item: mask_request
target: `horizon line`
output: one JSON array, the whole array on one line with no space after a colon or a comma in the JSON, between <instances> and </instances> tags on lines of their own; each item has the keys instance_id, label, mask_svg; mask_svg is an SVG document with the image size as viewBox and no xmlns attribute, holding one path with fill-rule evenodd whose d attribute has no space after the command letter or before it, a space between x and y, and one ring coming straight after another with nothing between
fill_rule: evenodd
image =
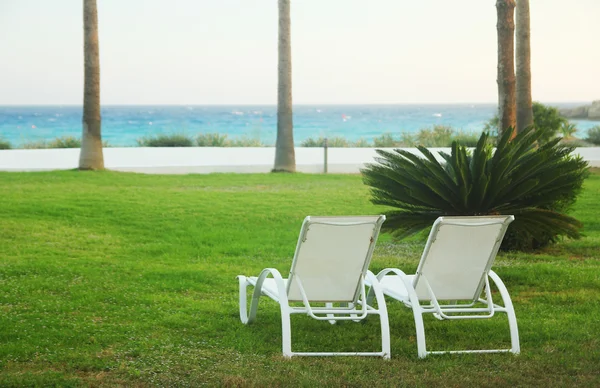
<instances>
[{"instance_id":1,"label":"horizon line","mask_svg":"<svg viewBox=\"0 0 600 388\"><path fill-rule=\"evenodd\" d=\"M397 105L498 105L498 102L381 102L375 103L371 102L367 103L320 103L297 103L292 106L368 106ZM101 107L106 106L271 106L276 107L277 103L144 103L106 103L101 105ZM31 104L23 103L7 103L9 104L0 103L0 107L11 106L83 106L83 103L35 103ZM583 104L590 103L595 100L589 102L584 100L558 101L550 101L536 100L534 101L546 104L582 103Z\"/></svg>"}]
</instances>

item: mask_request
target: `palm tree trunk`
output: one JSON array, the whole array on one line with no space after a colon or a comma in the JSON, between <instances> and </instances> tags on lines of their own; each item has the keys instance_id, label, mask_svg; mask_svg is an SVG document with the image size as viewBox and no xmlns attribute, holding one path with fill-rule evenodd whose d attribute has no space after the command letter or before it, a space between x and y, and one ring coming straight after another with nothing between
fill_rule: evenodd
<instances>
[{"instance_id":1,"label":"palm tree trunk","mask_svg":"<svg viewBox=\"0 0 600 388\"><path fill-rule=\"evenodd\" d=\"M532 95L531 84L530 39L530 15L529 0L517 0L516 7L516 106L517 114L516 118L517 128L517 132L520 132L527 127L533 125Z\"/></svg>"},{"instance_id":2,"label":"palm tree trunk","mask_svg":"<svg viewBox=\"0 0 600 388\"><path fill-rule=\"evenodd\" d=\"M97 9L96 0L83 0L83 6L84 28L84 92L82 130L82 137L79 164L79 169L92 170L104 169L103 151L102 147L101 130L100 97L100 67L99 54Z\"/></svg>"},{"instance_id":3,"label":"palm tree trunk","mask_svg":"<svg viewBox=\"0 0 600 388\"><path fill-rule=\"evenodd\" d=\"M496 4L497 12L498 60L498 79L497 77L499 103L500 133L510 127L516 127L516 121L515 80L514 63L514 35L515 27L514 18L515 0L497 0Z\"/></svg>"},{"instance_id":4,"label":"palm tree trunk","mask_svg":"<svg viewBox=\"0 0 600 388\"><path fill-rule=\"evenodd\" d=\"M291 55L291 29L290 6L290 0L279 0L279 25L278 48L278 98L277 121L277 135L275 155L275 160L273 172L295 172L296 168L293 135L292 96Z\"/></svg>"}]
</instances>

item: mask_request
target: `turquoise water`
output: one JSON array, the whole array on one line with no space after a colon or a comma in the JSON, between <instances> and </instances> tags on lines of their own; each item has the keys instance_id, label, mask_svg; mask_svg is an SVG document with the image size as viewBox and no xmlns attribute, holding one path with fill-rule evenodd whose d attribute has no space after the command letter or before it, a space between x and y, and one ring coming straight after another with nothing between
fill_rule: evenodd
<instances>
[{"instance_id":1,"label":"turquoise water","mask_svg":"<svg viewBox=\"0 0 600 388\"><path fill-rule=\"evenodd\" d=\"M387 132L398 134L405 132L411 133L435 125L447 125L466 132L480 132L485 124L496 112L496 104L451 104L443 105L304 105L294 106L294 141L299 145L305 138L342 136L352 141L362 138L371 141L375 137ZM230 138L243 136L258 139L267 144L274 144L276 135L276 106L233 106L103 106L102 111L102 136L111 146L133 146L140 137L159 134L181 133L194 136L200 133L226 133ZM0 106L0 138L10 141L14 146L27 142L52 139L64 136L81 136L82 106ZM585 131L600 122L574 121L578 125L578 137L585 137ZM560 104L567 107L572 104Z\"/></svg>"}]
</instances>

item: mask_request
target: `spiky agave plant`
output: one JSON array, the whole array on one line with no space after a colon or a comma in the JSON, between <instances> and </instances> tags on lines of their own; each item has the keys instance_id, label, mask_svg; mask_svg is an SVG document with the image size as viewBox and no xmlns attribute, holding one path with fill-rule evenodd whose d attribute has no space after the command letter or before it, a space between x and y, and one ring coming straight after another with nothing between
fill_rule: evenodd
<instances>
[{"instance_id":1,"label":"spiky agave plant","mask_svg":"<svg viewBox=\"0 0 600 388\"><path fill-rule=\"evenodd\" d=\"M503 249L530 250L549 244L561 236L579 238L582 225L579 221L565 213L574 202L588 173L587 163L581 157L572 155L573 147L560 145L558 138L538 146L542 132L529 128L518 134L511 142L512 129L506 130L499 139L495 150L488 142L488 133L482 133L475 148L471 151L454 141L450 153L439 152L439 159L425 147L417 147L424 158L405 150L397 149L392 152L377 150L380 157L376 158L377 163L368 165L362 171L364 183L372 187L372 203L399 209L388 212L384 228L401 238L414 234L430 226L437 217L445 215L475 215L508 214L515 215L515 220L509 228L503 244Z\"/></svg>"}]
</instances>

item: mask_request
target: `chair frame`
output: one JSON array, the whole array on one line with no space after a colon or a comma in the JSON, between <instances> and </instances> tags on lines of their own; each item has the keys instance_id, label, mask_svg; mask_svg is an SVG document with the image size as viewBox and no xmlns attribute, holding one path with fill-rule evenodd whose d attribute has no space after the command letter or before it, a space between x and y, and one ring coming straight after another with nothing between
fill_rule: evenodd
<instances>
[{"instance_id":1,"label":"chair frame","mask_svg":"<svg viewBox=\"0 0 600 388\"><path fill-rule=\"evenodd\" d=\"M391 352L388 315L384 295L375 275L367 269L371 258L381 225L385 221L385 216L380 216L374 225L374 229L370 245L360 279L357 285L357 290L352 302L326 301L318 301L326 306L312 306L306 294L299 275L293 273L298 253L304 237L309 226L312 222L310 217L306 217L301 230L289 280L283 278L278 270L274 268L267 268L261 271L258 277L248 277L241 275L237 277L239 284L239 295L240 317L242 323L247 324L252 323L256 318L260 297L264 295L279 303L280 307L282 328L282 349L284 357L289 358L296 356L378 356L389 360ZM322 320L334 324L338 321L350 320L358 323L370 315L378 315L380 319L382 347L381 352L292 352L291 323L291 314L305 314L317 320ZM288 295L291 281L296 283L302 296L302 306L290 306ZM366 303L367 295L365 277L370 285L369 295L374 295L377 302L377 308ZM264 281L270 277L274 278L275 290L271 290L263 287ZM248 314L247 287L254 286ZM318 222L334 225L337 223Z\"/></svg>"},{"instance_id":2,"label":"chair frame","mask_svg":"<svg viewBox=\"0 0 600 388\"><path fill-rule=\"evenodd\" d=\"M519 336L517 322L513 304L507 289L500 277L491 268L501 243L508 224L514 220L514 216L498 217L499 221L475 223L466 223L452 220L452 217L439 217L434 224L415 275L409 276L399 269L395 268L387 268L378 273L377 280L381 282L386 275L395 274L403 284L408 294L406 298L387 289L381 284L384 294L400 301L407 307L412 309L416 328L417 350L419 359L431 354L458 353L489 353L510 352L514 354L520 354ZM460 304L455 301L451 301L447 304L441 304L436 296L425 275L420 272L423 266L430 248L434 241L437 233L438 227L441 223L469 227L474 227L503 222L504 224L499 236L492 250L477 290L476 297L468 303ZM497 313L507 313L511 342L511 349L492 349L433 351L427 351L423 314L431 313L440 320L485 319L493 317ZM416 287L418 281L424 282L429 296L429 303L422 304L423 300L418 297ZM497 304L493 301L489 278L502 297L503 305ZM475 307L479 302L484 307ZM369 294L367 301L373 296Z\"/></svg>"}]
</instances>

